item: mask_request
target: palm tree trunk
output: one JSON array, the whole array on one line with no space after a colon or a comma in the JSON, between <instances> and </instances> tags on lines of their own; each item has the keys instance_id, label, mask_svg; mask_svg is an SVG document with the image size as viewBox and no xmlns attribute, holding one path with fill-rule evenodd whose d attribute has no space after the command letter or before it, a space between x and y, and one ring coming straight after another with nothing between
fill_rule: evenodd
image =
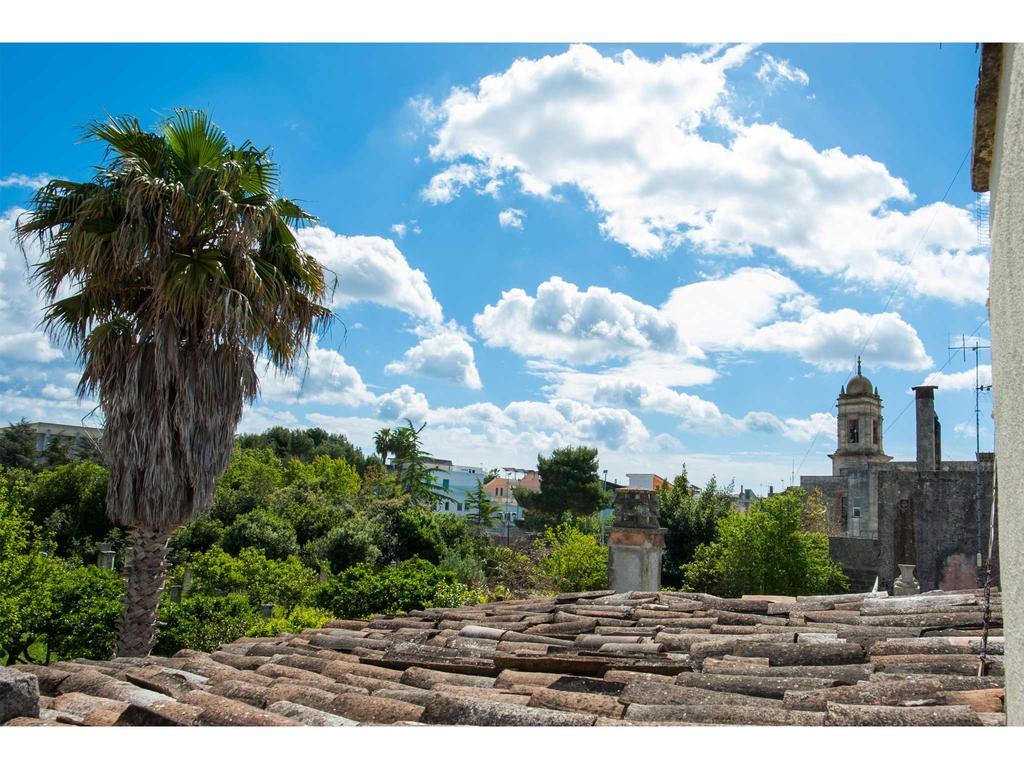
<instances>
[{"instance_id":1,"label":"palm tree trunk","mask_svg":"<svg viewBox=\"0 0 1024 768\"><path fill-rule=\"evenodd\" d=\"M155 642L157 609L164 586L166 571L165 558L171 533L164 531L135 530L133 534L133 541L130 559L126 565L127 589L117 644L117 657L148 656Z\"/></svg>"}]
</instances>

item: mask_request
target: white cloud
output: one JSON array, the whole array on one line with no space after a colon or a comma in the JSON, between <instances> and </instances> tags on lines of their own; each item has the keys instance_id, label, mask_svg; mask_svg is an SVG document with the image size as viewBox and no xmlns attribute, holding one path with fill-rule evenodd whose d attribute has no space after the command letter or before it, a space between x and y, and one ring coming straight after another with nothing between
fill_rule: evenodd
<instances>
[{"instance_id":1,"label":"white cloud","mask_svg":"<svg viewBox=\"0 0 1024 768\"><path fill-rule=\"evenodd\" d=\"M419 424L426 420L429 410L427 397L409 385L402 385L391 392L380 396L375 402L375 411L380 418L393 422L409 419L415 424Z\"/></svg>"},{"instance_id":2,"label":"white cloud","mask_svg":"<svg viewBox=\"0 0 1024 768\"><path fill-rule=\"evenodd\" d=\"M933 364L915 330L896 313L865 314L847 308L826 312L817 308L817 299L800 288L793 280L769 268L743 268L729 275L676 287L659 309L622 294L592 285L584 291L556 276L538 286L536 298L517 288L505 292L495 305L488 306L474 318L474 328L487 345L506 347L529 359L591 364L610 359L629 358L628 369L608 369L600 375L680 386L707 383L715 377L712 370L685 360L703 359L706 352L778 352L798 355L803 361L825 370L843 370L862 352L871 365L920 370ZM543 376L551 367L534 363ZM665 379L665 371L675 369L672 382Z\"/></svg>"},{"instance_id":3,"label":"white cloud","mask_svg":"<svg viewBox=\"0 0 1024 768\"><path fill-rule=\"evenodd\" d=\"M502 408L490 403L479 403L459 408L432 408L427 422L454 439L456 444L464 444L459 438L475 434L478 438L495 445L505 445L510 450L550 451L555 448L581 443L623 447L638 446L649 438L649 432L640 419L624 408L599 407L573 400L557 398L549 401L515 401Z\"/></svg>"},{"instance_id":4,"label":"white cloud","mask_svg":"<svg viewBox=\"0 0 1024 768\"><path fill-rule=\"evenodd\" d=\"M46 334L37 327L43 316L43 304L29 284L27 265L38 262L41 256L37 243L33 241L26 242L26 255L22 253L14 238L17 218L26 211L19 208L13 208L0 215L0 357L21 362L50 363L63 357L62 351L51 344Z\"/></svg>"},{"instance_id":5,"label":"white cloud","mask_svg":"<svg viewBox=\"0 0 1024 768\"><path fill-rule=\"evenodd\" d=\"M334 305L340 309L355 303L366 301L397 309L415 317L439 324L442 318L442 307L433 295L425 275L421 270L411 268L405 257L390 239L368 236L342 236L323 226L316 226L298 230L297 235L302 246L338 276L333 299Z\"/></svg>"},{"instance_id":6,"label":"white cloud","mask_svg":"<svg viewBox=\"0 0 1024 768\"><path fill-rule=\"evenodd\" d=\"M797 310L808 303L808 297L793 280L773 270L762 268L742 268L727 276L695 282L675 288L661 308L662 313L673 321L688 340L706 350L728 350L737 348L757 328L779 317L783 307Z\"/></svg>"},{"instance_id":7,"label":"white cloud","mask_svg":"<svg viewBox=\"0 0 1024 768\"><path fill-rule=\"evenodd\" d=\"M744 341L742 348L754 351L776 351L796 353L804 360L824 370L837 371L849 369L858 355L862 354L872 367L886 366L908 370L926 369L933 364L914 328L895 313L890 312L871 315L845 308L831 312L813 311L797 321L779 321L756 330Z\"/></svg>"},{"instance_id":8,"label":"white cloud","mask_svg":"<svg viewBox=\"0 0 1024 768\"><path fill-rule=\"evenodd\" d=\"M674 324L660 315L658 310L621 293L615 293L606 288L592 286L582 291L575 285L555 276L538 286L535 298L518 288L503 292L500 300L474 317L474 328L488 346L509 348L524 357L560 360L577 363L593 363L649 350L699 355L680 336Z\"/></svg>"},{"instance_id":9,"label":"white cloud","mask_svg":"<svg viewBox=\"0 0 1024 768\"><path fill-rule=\"evenodd\" d=\"M509 208L500 212L498 216L499 225L503 228L507 228L522 229L525 216L524 210L513 208Z\"/></svg>"},{"instance_id":10,"label":"white cloud","mask_svg":"<svg viewBox=\"0 0 1024 768\"><path fill-rule=\"evenodd\" d=\"M400 239L404 237L406 233L407 229L407 225L403 223L396 223L391 226L391 231Z\"/></svg>"},{"instance_id":11,"label":"white cloud","mask_svg":"<svg viewBox=\"0 0 1024 768\"><path fill-rule=\"evenodd\" d=\"M483 386L474 361L474 352L465 334L453 327L445 327L432 332L416 345L405 352L402 360L390 362L385 368L386 373L424 376L443 380L473 389L479 389Z\"/></svg>"},{"instance_id":12,"label":"white cloud","mask_svg":"<svg viewBox=\"0 0 1024 768\"><path fill-rule=\"evenodd\" d=\"M266 362L260 372L261 396L264 401L290 404L307 403L319 403L345 405L353 407L372 403L376 397L369 391L357 370L346 362L341 354L333 350L320 347L317 339L312 339L306 360L300 362L292 373L283 375L275 370Z\"/></svg>"},{"instance_id":13,"label":"white cloud","mask_svg":"<svg viewBox=\"0 0 1024 768\"><path fill-rule=\"evenodd\" d=\"M25 188L34 191L48 183L53 178L46 174L37 174L32 176L20 173L12 173L0 179L0 188Z\"/></svg>"},{"instance_id":14,"label":"white cloud","mask_svg":"<svg viewBox=\"0 0 1024 768\"><path fill-rule=\"evenodd\" d=\"M446 164L422 194L433 203L451 202L462 189L513 180L524 194L557 197L558 187L572 186L581 191L601 218L600 231L640 255L658 254L686 242L710 255L751 255L757 248L770 249L799 268L881 288L900 286L912 294L936 297L957 303L984 301L987 285L987 261L968 210L940 203L909 209L914 199L905 181L893 176L882 162L835 147L819 149L779 125L748 122L730 112L728 71L743 64L752 49L739 46L648 61L629 52L607 57L588 46L576 45L560 55L517 60L506 70L483 78L472 88L455 88L442 103L429 106L435 132L430 157ZM807 74L780 60L762 57L766 77L802 80ZM711 141L705 128L724 139Z\"/></svg>"},{"instance_id":15,"label":"white cloud","mask_svg":"<svg viewBox=\"0 0 1024 768\"><path fill-rule=\"evenodd\" d=\"M636 379L595 377L592 382L591 397L593 402L619 408L672 415L680 419L680 429L684 432L695 432L707 434L745 432L763 433L781 436L794 441L806 441L819 431L835 430L835 418L829 413L816 413L807 418L782 418L771 413L752 411L741 417L736 417L723 413L716 404L698 396L678 391L669 387Z\"/></svg>"},{"instance_id":16,"label":"white cloud","mask_svg":"<svg viewBox=\"0 0 1024 768\"><path fill-rule=\"evenodd\" d=\"M422 191L422 197L429 202L436 204L449 202L459 195L462 189L473 185L485 175L479 166L462 163L452 165L432 178L427 188Z\"/></svg>"},{"instance_id":17,"label":"white cloud","mask_svg":"<svg viewBox=\"0 0 1024 768\"><path fill-rule=\"evenodd\" d=\"M292 412L283 410L276 410L261 404L244 407L242 416L236 428L236 434L256 434L261 433L274 426L293 426L298 424L298 420Z\"/></svg>"},{"instance_id":18,"label":"white cloud","mask_svg":"<svg viewBox=\"0 0 1024 768\"><path fill-rule=\"evenodd\" d=\"M806 72L793 65L787 60L774 57L766 53L761 53L762 63L756 75L759 80L764 83L771 93L777 86L785 82L792 82L802 86L808 86L810 79Z\"/></svg>"},{"instance_id":19,"label":"white cloud","mask_svg":"<svg viewBox=\"0 0 1024 768\"><path fill-rule=\"evenodd\" d=\"M940 372L932 372L924 379L923 384L938 386L940 390L973 390L976 384L975 377L975 371L973 369L949 374ZM985 386L992 385L992 370L990 364L979 364L977 373L979 385Z\"/></svg>"}]
</instances>

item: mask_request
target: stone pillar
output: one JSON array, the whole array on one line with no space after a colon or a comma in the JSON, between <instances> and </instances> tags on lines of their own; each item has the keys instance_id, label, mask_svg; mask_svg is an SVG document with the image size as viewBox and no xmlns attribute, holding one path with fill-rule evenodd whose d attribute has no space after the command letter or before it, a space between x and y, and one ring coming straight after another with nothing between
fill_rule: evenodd
<instances>
[{"instance_id":1,"label":"stone pillar","mask_svg":"<svg viewBox=\"0 0 1024 768\"><path fill-rule=\"evenodd\" d=\"M641 591L646 592L655 592L661 589L661 564L665 543L665 529L612 528L609 537L609 588L617 592Z\"/></svg>"},{"instance_id":2,"label":"stone pillar","mask_svg":"<svg viewBox=\"0 0 1024 768\"><path fill-rule=\"evenodd\" d=\"M916 398L917 462L918 471L932 471L936 469L936 448L934 394L935 386L922 385L913 387Z\"/></svg>"},{"instance_id":3,"label":"stone pillar","mask_svg":"<svg viewBox=\"0 0 1024 768\"><path fill-rule=\"evenodd\" d=\"M656 492L650 489L622 488L617 491L615 503L615 523L609 534L609 587L617 592L641 591L650 592L661 590L661 564L665 543L666 529L661 528L657 517L658 497Z\"/></svg>"}]
</instances>

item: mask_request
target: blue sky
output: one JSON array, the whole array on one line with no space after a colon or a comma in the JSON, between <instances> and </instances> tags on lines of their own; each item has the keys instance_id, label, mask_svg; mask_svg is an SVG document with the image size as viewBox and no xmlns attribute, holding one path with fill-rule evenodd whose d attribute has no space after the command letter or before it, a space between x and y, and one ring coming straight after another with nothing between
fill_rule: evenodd
<instances>
[{"instance_id":1,"label":"blue sky","mask_svg":"<svg viewBox=\"0 0 1024 768\"><path fill-rule=\"evenodd\" d=\"M938 383L945 458L973 455L973 360L949 359L949 336L974 331L986 338L987 251L976 232L968 160L950 185L969 147L978 56L973 45L360 45L4 45L0 55L0 420L80 420L91 408L71 395L78 369L72 352L56 349L36 330L39 306L27 286L23 256L7 241L13 219L42 178L87 179L102 150L78 141L83 123L106 112L136 114L149 125L178 105L208 109L233 140L272 146L282 170L282 195L301 199L321 222L302 239L339 277L336 327L316 343L304 378L264 379L264 396L244 417L242 429L320 424L367 446L373 430L406 417L427 422L427 446L436 454L467 465L531 466L537 454L565 444L596 444L611 479L632 471L674 474L685 461L697 483L712 475L751 487L788 482L790 473L827 474L834 441L834 401L859 352L885 403L887 453L912 458L914 424L908 388L930 378ZM49 85L68 71L90 73L56 100ZM982 450L991 445L990 403L983 399Z\"/></svg>"}]
</instances>

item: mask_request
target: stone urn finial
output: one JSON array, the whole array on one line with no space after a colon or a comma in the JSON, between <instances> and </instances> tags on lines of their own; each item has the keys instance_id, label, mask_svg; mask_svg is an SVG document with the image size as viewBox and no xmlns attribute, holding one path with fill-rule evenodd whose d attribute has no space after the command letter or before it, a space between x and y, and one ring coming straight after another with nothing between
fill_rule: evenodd
<instances>
[{"instance_id":1,"label":"stone urn finial","mask_svg":"<svg viewBox=\"0 0 1024 768\"><path fill-rule=\"evenodd\" d=\"M894 583L893 588L895 596L906 596L920 593L920 585L914 576L915 564L898 564L900 574Z\"/></svg>"}]
</instances>

